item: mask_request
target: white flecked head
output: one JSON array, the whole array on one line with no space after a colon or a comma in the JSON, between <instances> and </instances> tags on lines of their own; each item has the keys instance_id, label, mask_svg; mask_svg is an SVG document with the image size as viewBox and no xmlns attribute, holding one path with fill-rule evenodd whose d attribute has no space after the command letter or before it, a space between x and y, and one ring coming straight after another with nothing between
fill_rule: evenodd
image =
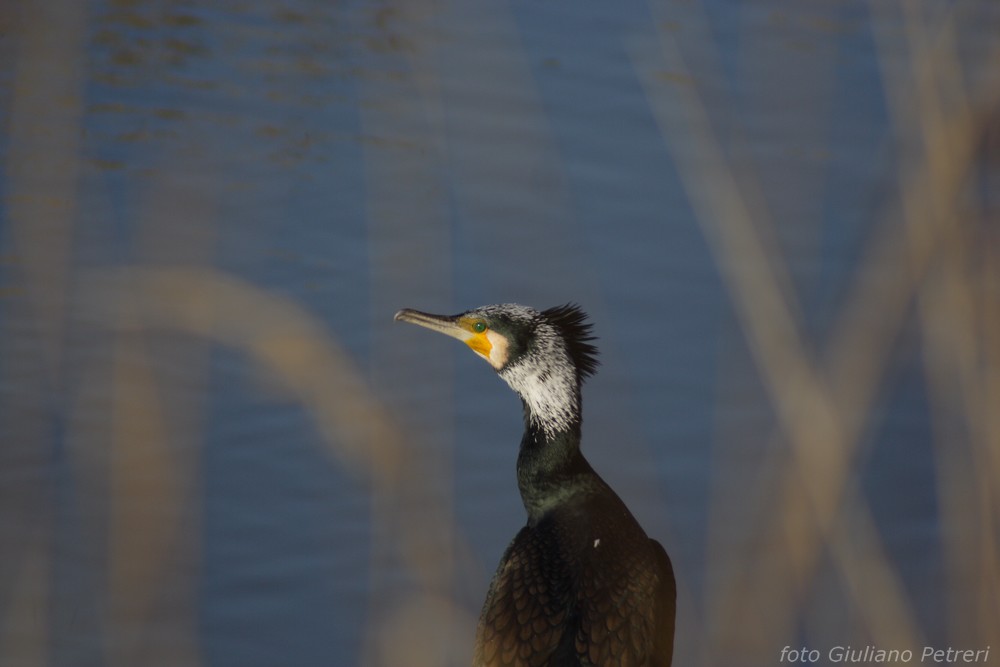
<instances>
[{"instance_id":1,"label":"white flecked head","mask_svg":"<svg viewBox=\"0 0 1000 667\"><path fill-rule=\"evenodd\" d=\"M395 319L420 325L460 339L495 369L503 380L521 397L526 407L529 425L537 427L549 438L569 428L580 419L580 387L583 380L594 372L598 363L585 313L575 305L569 304L541 311L518 304L498 304L478 308L453 316L440 316L408 310L398 312Z\"/></svg>"},{"instance_id":2,"label":"white flecked head","mask_svg":"<svg viewBox=\"0 0 1000 667\"><path fill-rule=\"evenodd\" d=\"M503 355L494 355L489 360L500 376L524 400L530 422L550 437L569 428L580 416L580 386L583 379L593 373L596 366L596 350L591 344L590 325L585 323L585 314L575 306L569 305L541 311L517 304L503 304L474 309L464 316L482 318L490 328L489 333L504 341L502 345L494 345L492 351L503 350Z\"/></svg>"}]
</instances>

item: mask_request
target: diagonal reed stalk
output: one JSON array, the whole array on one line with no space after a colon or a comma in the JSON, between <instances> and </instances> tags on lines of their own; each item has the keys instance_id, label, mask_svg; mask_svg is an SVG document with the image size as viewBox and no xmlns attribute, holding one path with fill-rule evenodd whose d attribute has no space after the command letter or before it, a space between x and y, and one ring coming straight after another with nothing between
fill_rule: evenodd
<instances>
[{"instance_id":1,"label":"diagonal reed stalk","mask_svg":"<svg viewBox=\"0 0 1000 667\"><path fill-rule=\"evenodd\" d=\"M957 70L945 76L959 111L946 114L938 104L940 92L925 87L914 110L924 131L924 155L904 177L902 217L890 212L874 235L825 355L813 355L797 320L795 302L782 285L787 283L781 259L765 248L766 219L756 218L744 194L752 177L741 173L738 179L726 161L695 86L674 86L668 102L682 112L668 111L650 75L643 77L662 131L674 148L683 181L725 278L738 316L793 456L793 465L781 472L779 501L762 504L755 526L754 552L744 561L758 565L733 573L734 579L723 592L710 622L720 645L708 650L712 664L723 654L725 638L744 634L737 651L749 649L765 662L776 647L791 642L821 554L827 551L844 581L853 606L864 620L864 633L880 646L920 646L920 633L895 569L886 557L877 528L851 477L854 453L888 361L890 349L915 295L921 294L928 269L935 262L940 245L956 235L955 206L970 172L983 127L966 113ZM664 36L660 43L664 59L681 80L695 81L675 46ZM918 43L913 49L911 66L925 84L928 78L928 50ZM911 39L919 40L923 27L907 22ZM755 606L766 599L767 614L758 614ZM995 484L995 478L980 480L985 489ZM767 491L748 494L753 498L766 497Z\"/></svg>"},{"instance_id":2,"label":"diagonal reed stalk","mask_svg":"<svg viewBox=\"0 0 1000 667\"><path fill-rule=\"evenodd\" d=\"M746 553L713 559L708 578L724 583L709 593L700 641L700 664L773 664L776 648L795 640L825 556L830 558L859 626L853 636L884 646L919 646L923 631L854 474L860 446L899 334L915 310L935 432L940 531L947 569L952 642L969 646L1000 645L1000 491L1000 255L981 216L968 195L987 132L1000 113L1000 86L965 82L953 14L944 22L929 20L919 2L870 3L877 25L902 26L901 33L875 30L893 125L909 158L898 175L899 203L880 218L825 347L807 338L783 257L772 252L772 222L755 202L753 176L733 169L685 59L668 34L661 35L655 62L668 62L675 84L666 92L645 58L634 59L662 134L668 139L779 423L763 467L777 472L750 480ZM181 639L159 655L145 634L162 619L162 581L179 559L199 560L197 538L182 534L191 527L198 463L176 443L198 440L171 416L190 408L152 362L152 333L170 330L201 340L184 357L196 374L205 370L204 344L216 343L244 353L281 382L308 410L337 464L372 483L377 558L398 557L418 590L388 611L369 606L374 643L422 621L421 629L445 623L466 634L473 620L452 595L456 569L468 568L470 550L455 530L453 499L411 474L421 446L405 442L399 427L334 336L301 306L215 269L173 266L80 270L74 252L86 59L87 2L21 3L5 168L5 250L20 257L8 270L22 294L3 315L26 322L27 331L5 328L0 383L37 405L65 404L86 417L88 383L108 382L111 400L101 448L69 453L77 500L98 518L82 519L80 532L107 537L107 544L80 553L105 557L93 587L108 602L93 625L109 665L157 661L196 666L201 660L193 591L178 594ZM5 509L20 538L3 547L4 597L0 610L0 664L52 665L61 603L57 567L68 539L56 523L56 490L31 479L2 489ZM423 114L387 104L362 111L366 136L380 137L408 127L407 143L446 151L450 140L439 63L419 49L403 53ZM406 158L365 147L371 247L406 231L411 210L389 205L401 187L412 188L406 203L437 187L418 151ZM5 399L0 408L6 459L30 473L52 464L52 415ZM408 257L379 256L373 263L373 309L389 314L399 286L452 242L446 223L414 233ZM111 363L87 366L75 382L66 378L70 319L76 307L99 323L93 330L112 335ZM416 646L404 643L366 656L370 664L396 664ZM507 79L525 88L533 84L524 61L508 62ZM443 268L426 287L447 294L449 273ZM528 91L519 111L545 116ZM423 221L448 218L444 207L419 211ZM516 25L500 8L507 36L517 36ZM69 426L68 442L87 440L73 428ZM380 379L391 378L391 363L383 364ZM164 520L148 524L151 510Z\"/></svg>"}]
</instances>

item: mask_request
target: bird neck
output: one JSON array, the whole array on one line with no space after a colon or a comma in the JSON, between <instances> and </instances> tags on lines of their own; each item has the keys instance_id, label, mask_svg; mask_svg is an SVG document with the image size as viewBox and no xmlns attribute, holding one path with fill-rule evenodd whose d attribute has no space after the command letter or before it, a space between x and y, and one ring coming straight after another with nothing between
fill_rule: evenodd
<instances>
[{"instance_id":1,"label":"bird neck","mask_svg":"<svg viewBox=\"0 0 1000 667\"><path fill-rule=\"evenodd\" d=\"M525 429L519 452L517 467L519 489L531 523L549 509L576 492L593 471L580 452L581 422L581 379L563 349L557 348L530 356L520 363L506 367L498 373L523 400Z\"/></svg>"},{"instance_id":2,"label":"bird neck","mask_svg":"<svg viewBox=\"0 0 1000 667\"><path fill-rule=\"evenodd\" d=\"M529 430L533 429L550 441L558 440L562 434L576 432L578 440L581 407L580 392L581 380L563 350L558 353L537 354L522 362L508 366L499 371L499 375L521 398L524 406L526 426Z\"/></svg>"},{"instance_id":3,"label":"bird neck","mask_svg":"<svg viewBox=\"0 0 1000 667\"><path fill-rule=\"evenodd\" d=\"M525 402L525 430L521 443L517 463L518 486L530 523L535 522L548 511L578 491L594 473L580 451L581 423L579 411L567 426L555 432L541 426L533 416Z\"/></svg>"}]
</instances>

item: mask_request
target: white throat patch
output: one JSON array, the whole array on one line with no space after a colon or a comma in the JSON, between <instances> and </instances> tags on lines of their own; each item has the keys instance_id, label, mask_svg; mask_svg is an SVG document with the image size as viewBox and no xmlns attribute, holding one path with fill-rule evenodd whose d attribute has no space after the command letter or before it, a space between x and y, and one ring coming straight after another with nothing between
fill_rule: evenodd
<instances>
[{"instance_id":1,"label":"white throat patch","mask_svg":"<svg viewBox=\"0 0 1000 667\"><path fill-rule=\"evenodd\" d=\"M507 362L509 354L508 349L508 341L504 336L500 335L493 331L487 331L486 336L491 345L490 352L487 360L495 370L500 370Z\"/></svg>"}]
</instances>

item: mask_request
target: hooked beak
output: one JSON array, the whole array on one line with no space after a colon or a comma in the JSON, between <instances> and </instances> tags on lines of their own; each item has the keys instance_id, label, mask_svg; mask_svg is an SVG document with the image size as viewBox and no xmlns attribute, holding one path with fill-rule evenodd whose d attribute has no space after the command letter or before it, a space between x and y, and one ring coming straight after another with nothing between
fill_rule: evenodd
<instances>
[{"instance_id":1,"label":"hooked beak","mask_svg":"<svg viewBox=\"0 0 1000 667\"><path fill-rule=\"evenodd\" d=\"M393 316L395 321L407 322L442 333L465 342L470 340L475 335L459 324L457 317L436 315L410 309L402 309Z\"/></svg>"},{"instance_id":2,"label":"hooked beak","mask_svg":"<svg viewBox=\"0 0 1000 667\"><path fill-rule=\"evenodd\" d=\"M464 316L443 316L430 314L410 309L404 309L397 312L394 317L395 321L408 322L444 334L462 341L478 355L489 362L498 371L506 362L507 340L501 336L491 331L477 332L473 330L474 320Z\"/></svg>"}]
</instances>

